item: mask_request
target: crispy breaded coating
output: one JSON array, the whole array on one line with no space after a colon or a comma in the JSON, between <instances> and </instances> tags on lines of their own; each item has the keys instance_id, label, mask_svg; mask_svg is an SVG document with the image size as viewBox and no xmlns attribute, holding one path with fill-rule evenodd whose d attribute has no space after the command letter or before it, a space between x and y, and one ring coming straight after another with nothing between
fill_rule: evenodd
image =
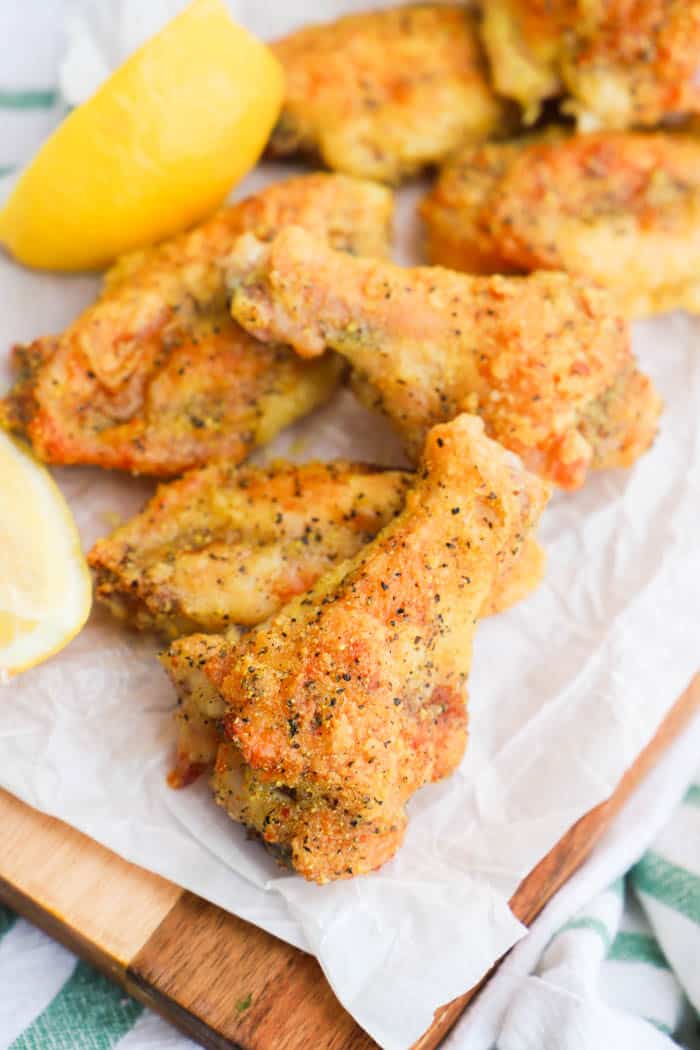
<instances>
[{"instance_id":1,"label":"crispy breaded coating","mask_svg":"<svg viewBox=\"0 0 700 1050\"><path fill-rule=\"evenodd\" d=\"M0 424L26 437L40 459L57 464L83 463L168 477L220 457L235 462L330 396L341 376L341 364L331 355L314 364L303 363L284 346L262 346L234 324L227 309L223 263L238 234L250 229L266 240L289 221L299 222L344 251L388 254L392 201L390 193L380 186L347 177L316 174L277 184L242 202L226 208L195 229L148 250L124 257L108 272L101 297L60 336L43 338L13 351L20 374L16 386L0 404Z\"/></svg>"},{"instance_id":2,"label":"crispy breaded coating","mask_svg":"<svg viewBox=\"0 0 700 1050\"><path fill-rule=\"evenodd\" d=\"M428 230L428 253L432 262L475 273L522 273L540 269L564 270L593 279L611 290L618 310L633 317L680 307L700 312L700 140L685 135L612 131L539 141L502 143L464 151L447 166L420 208Z\"/></svg>"},{"instance_id":3,"label":"crispy breaded coating","mask_svg":"<svg viewBox=\"0 0 700 1050\"><path fill-rule=\"evenodd\" d=\"M516 458L485 437L481 420L464 415L430 432L415 487L409 491L403 511L357 556L325 574L309 592L292 600L277 615L236 643L206 641L211 653L201 651L194 687L226 702L223 728L228 741L219 748L213 782L216 795L231 817L253 829L303 876L320 883L365 873L382 865L400 846L406 826L405 802L423 785L451 774L463 756L467 734L465 687L470 667L473 630L498 575L516 558L547 500L548 487L523 470ZM182 667L169 667L175 683L182 682Z\"/></svg>"},{"instance_id":4,"label":"crispy breaded coating","mask_svg":"<svg viewBox=\"0 0 700 1050\"><path fill-rule=\"evenodd\" d=\"M490 0L483 4L482 33L496 90L522 104L527 121L537 117L543 99L564 95L563 109L576 115L582 128L602 127L617 128L657 124L667 116L700 110L700 90L697 79L700 51L700 0Z\"/></svg>"},{"instance_id":5,"label":"crispy breaded coating","mask_svg":"<svg viewBox=\"0 0 700 1050\"><path fill-rule=\"evenodd\" d=\"M226 643L241 638L241 632L235 627L228 627L224 641L221 634L190 634L176 639L161 657L176 685L178 704L175 715L177 726L177 740L174 764L167 780L172 788L180 788L191 784L203 773L212 769L218 748L223 739L221 724L226 706L201 668L223 649L226 653ZM482 617L502 612L523 599L541 583L545 568L545 552L531 533L524 538L518 557L503 564L481 611ZM113 600L113 591L107 601L118 615L125 615L126 608ZM226 594L236 603L237 588L233 586ZM277 612L283 603L280 595L275 595L276 601L273 612ZM412 483L415 476L404 473L405 481ZM361 549L359 542L354 553Z\"/></svg>"},{"instance_id":6,"label":"crispy breaded coating","mask_svg":"<svg viewBox=\"0 0 700 1050\"><path fill-rule=\"evenodd\" d=\"M263 468L219 463L187 473L183 478L160 486L143 511L94 545L87 558L96 578L96 596L118 618L136 629L153 630L170 639L194 631L221 632L233 625L252 626L274 614L286 601L310 587L323 572L358 552L403 508L406 492L414 480L410 473L341 460L326 463L312 462L300 465L278 460ZM542 552L534 540L491 597L490 611L499 611L524 597L539 581L543 570Z\"/></svg>"},{"instance_id":7,"label":"crispy breaded coating","mask_svg":"<svg viewBox=\"0 0 700 1050\"><path fill-rule=\"evenodd\" d=\"M286 97L281 117L268 147L274 156L304 153L319 156L329 168L393 183L442 160L465 141L481 141L494 133L505 120L505 105L491 90L474 16L462 8L433 4L420 4L350 15L332 23L308 26L272 45L286 72Z\"/></svg>"},{"instance_id":8,"label":"crispy breaded coating","mask_svg":"<svg viewBox=\"0 0 700 1050\"><path fill-rule=\"evenodd\" d=\"M474 277L435 267L406 269L392 264L344 257L297 227L289 227L266 246L251 236L241 237L231 258L232 310L237 320L260 340L283 340L309 358L331 347L351 361L355 390L365 403L384 412L402 436L409 454L415 457L430 427L463 411L477 412L484 420L489 434L520 455L529 469L567 489L581 486L589 469L629 465L649 446L655 432L661 405L650 381L638 372L631 352L628 325L612 313L608 293L581 279L543 271L528 277ZM624 412L617 407L617 398L624 399Z\"/></svg>"},{"instance_id":9,"label":"crispy breaded coating","mask_svg":"<svg viewBox=\"0 0 700 1050\"><path fill-rule=\"evenodd\" d=\"M322 574L358 552L403 509L406 493L415 480L413 473L341 461L299 465L278 461L266 467L237 467L220 463L188 473L181 479L161 486L141 513L94 545L87 559L96 576L96 597L130 627L154 630L172 639L191 631L236 633L236 625L253 626L275 614L287 601L311 587ZM196 673L203 656L221 644L219 634L197 633L178 640L169 649L169 664L178 677L179 706L177 759L170 780L172 786L185 786L212 764L220 738L216 723L216 706L206 681ZM482 610L483 617L503 610L522 599L539 584L544 572L544 552L533 536L525 538L519 558L503 567Z\"/></svg>"},{"instance_id":10,"label":"crispy breaded coating","mask_svg":"<svg viewBox=\"0 0 700 1050\"><path fill-rule=\"evenodd\" d=\"M307 589L325 571L354 554L383 528L402 507L406 489L412 483L410 474L340 460L330 463L313 462L302 465L279 461L262 468L219 463L192 472L160 488L141 513L94 546L87 559L97 578L96 595L121 619L138 628L156 630L171 638L193 631L218 632L233 624L248 626L260 623L295 595Z\"/></svg>"}]
</instances>

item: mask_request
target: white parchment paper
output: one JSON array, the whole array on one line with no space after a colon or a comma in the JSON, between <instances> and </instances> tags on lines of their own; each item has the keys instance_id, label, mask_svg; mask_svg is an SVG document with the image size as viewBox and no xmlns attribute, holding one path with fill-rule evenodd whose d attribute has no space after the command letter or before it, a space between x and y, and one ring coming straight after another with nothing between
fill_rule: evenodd
<instances>
[{"instance_id":1,"label":"white parchment paper","mask_svg":"<svg viewBox=\"0 0 700 1050\"><path fill-rule=\"evenodd\" d=\"M667 405L657 443L632 471L598 474L579 494L555 496L539 531L550 557L547 578L539 591L510 611L479 626L470 685L470 743L461 769L446 782L423 789L410 803L411 820L404 848L382 872L319 888L285 873L214 806L203 783L176 793L164 784L174 740L172 688L154 658L155 641L128 634L97 608L83 633L60 655L0 689L0 784L30 804L75 826L112 849L316 955L340 1000L383 1047L404 1050L429 1026L434 1009L472 986L523 931L506 904L521 879L579 817L607 796L651 736L700 663L700 545L697 538L700 503L700 323L677 315L635 326L635 342L642 364L656 380ZM94 296L97 282L91 277L54 277L28 272L0 257L0 387L8 383L6 346L60 329ZM346 455L390 463L402 462L398 443L386 426L345 393L279 439L268 452L304 458ZM111 516L132 514L153 489L147 481L79 468L55 471L75 514L86 547L111 528ZM413 216L416 187L401 192L397 242L401 259L416 258L419 241ZM247 181L238 196L290 170L268 167ZM320 18L337 5L325 3Z\"/></svg>"}]
</instances>

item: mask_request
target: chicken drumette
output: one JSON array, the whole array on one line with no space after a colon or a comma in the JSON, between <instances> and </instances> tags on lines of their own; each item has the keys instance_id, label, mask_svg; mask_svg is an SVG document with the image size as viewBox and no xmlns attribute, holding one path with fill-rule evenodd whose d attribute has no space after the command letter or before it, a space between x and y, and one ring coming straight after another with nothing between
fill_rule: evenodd
<instances>
[{"instance_id":1,"label":"chicken drumette","mask_svg":"<svg viewBox=\"0 0 700 1050\"><path fill-rule=\"evenodd\" d=\"M348 258L299 228L290 226L268 245L248 236L241 237L231 258L232 312L244 327L262 341L284 341L308 358L332 348L352 364L354 388L366 404L383 410L403 436L409 453L416 456L430 426L466 410L483 416L489 434L523 457L526 467L567 489L581 486L589 469L629 465L648 447L655 433L661 405L649 379L638 371L631 351L628 324L613 313L608 293L585 280L557 273L538 273L528 277L474 277L435 267L407 269L388 263Z\"/></svg>"}]
</instances>

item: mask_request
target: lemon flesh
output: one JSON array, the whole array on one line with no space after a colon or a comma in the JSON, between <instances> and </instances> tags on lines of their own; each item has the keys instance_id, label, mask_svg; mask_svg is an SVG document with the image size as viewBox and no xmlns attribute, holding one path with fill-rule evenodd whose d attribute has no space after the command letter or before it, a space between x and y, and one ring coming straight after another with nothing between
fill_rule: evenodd
<instances>
[{"instance_id":1,"label":"lemon flesh","mask_svg":"<svg viewBox=\"0 0 700 1050\"><path fill-rule=\"evenodd\" d=\"M12 439L0 430L0 679L31 667L59 650L78 633L88 616L91 604L91 580L81 549L77 529L63 497L48 472Z\"/></svg>"},{"instance_id":2,"label":"lemon flesh","mask_svg":"<svg viewBox=\"0 0 700 1050\"><path fill-rule=\"evenodd\" d=\"M71 270L102 268L124 251L142 247L189 227L212 211L259 158L282 105L283 70L268 48L231 19L222 0L196 0L132 55L87 102L76 108L50 137L21 176L0 218L0 240L20 262L39 268Z\"/></svg>"}]
</instances>

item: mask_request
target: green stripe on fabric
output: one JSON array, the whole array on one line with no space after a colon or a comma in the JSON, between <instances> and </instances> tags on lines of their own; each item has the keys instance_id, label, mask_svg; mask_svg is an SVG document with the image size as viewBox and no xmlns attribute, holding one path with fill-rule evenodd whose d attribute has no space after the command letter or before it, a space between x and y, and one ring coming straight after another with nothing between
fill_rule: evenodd
<instances>
[{"instance_id":1,"label":"green stripe on fabric","mask_svg":"<svg viewBox=\"0 0 700 1050\"><path fill-rule=\"evenodd\" d=\"M12 165L0 165L0 177L10 174L16 170L16 166Z\"/></svg>"},{"instance_id":2,"label":"green stripe on fabric","mask_svg":"<svg viewBox=\"0 0 700 1050\"><path fill-rule=\"evenodd\" d=\"M14 90L0 89L0 108L21 110L43 108L50 108L56 103L58 95L54 89L36 90Z\"/></svg>"},{"instance_id":3,"label":"green stripe on fabric","mask_svg":"<svg viewBox=\"0 0 700 1050\"><path fill-rule=\"evenodd\" d=\"M654 937L646 934L629 931L619 931L612 945L608 956L608 960L630 962L642 962L661 969L669 969L667 961Z\"/></svg>"},{"instance_id":4,"label":"green stripe on fabric","mask_svg":"<svg viewBox=\"0 0 700 1050\"><path fill-rule=\"evenodd\" d=\"M686 869L671 863L661 856L650 851L635 865L631 872L631 879L635 890L653 897L700 925L700 877Z\"/></svg>"},{"instance_id":5,"label":"green stripe on fabric","mask_svg":"<svg viewBox=\"0 0 700 1050\"><path fill-rule=\"evenodd\" d=\"M694 784L689 787L689 788L685 796L684 801L685 802L695 806L700 806L700 785Z\"/></svg>"},{"instance_id":6,"label":"green stripe on fabric","mask_svg":"<svg viewBox=\"0 0 700 1050\"><path fill-rule=\"evenodd\" d=\"M86 963L79 961L71 975L49 1005L11 1045L10 1050L109 1050L131 1030L143 1010L142 1006Z\"/></svg>"},{"instance_id":7,"label":"green stripe on fabric","mask_svg":"<svg viewBox=\"0 0 700 1050\"><path fill-rule=\"evenodd\" d=\"M588 930L597 934L602 940L606 953L610 950L611 936L609 930L602 921L591 917L581 917L569 920L558 932L560 934L572 930Z\"/></svg>"},{"instance_id":8,"label":"green stripe on fabric","mask_svg":"<svg viewBox=\"0 0 700 1050\"><path fill-rule=\"evenodd\" d=\"M624 876L619 876L608 888L608 892L613 892L621 898L624 898L625 892L625 887Z\"/></svg>"},{"instance_id":9,"label":"green stripe on fabric","mask_svg":"<svg viewBox=\"0 0 700 1050\"><path fill-rule=\"evenodd\" d=\"M650 1017L644 1017L643 1019L662 1033L671 1038L673 1037L673 1030L669 1025Z\"/></svg>"},{"instance_id":10,"label":"green stripe on fabric","mask_svg":"<svg viewBox=\"0 0 700 1050\"><path fill-rule=\"evenodd\" d=\"M2 904L0 904L0 940L12 927L16 920L16 915Z\"/></svg>"}]
</instances>

